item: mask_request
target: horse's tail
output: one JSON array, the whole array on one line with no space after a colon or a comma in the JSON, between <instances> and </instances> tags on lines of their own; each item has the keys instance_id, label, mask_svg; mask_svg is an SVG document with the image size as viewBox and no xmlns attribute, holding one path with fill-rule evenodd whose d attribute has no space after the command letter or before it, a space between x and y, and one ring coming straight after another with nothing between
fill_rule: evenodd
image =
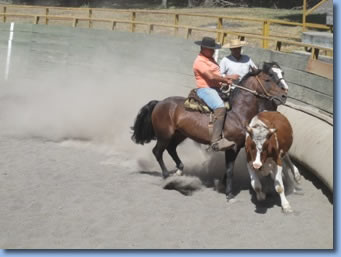
<instances>
[{"instance_id":1,"label":"horse's tail","mask_svg":"<svg viewBox=\"0 0 341 257\"><path fill-rule=\"evenodd\" d=\"M148 143L152 140L155 139L155 133L152 124L151 115L153 111L155 106L158 102L159 101L154 100L152 101L142 107L137 116L135 120L134 125L130 128L133 130L133 134L131 138L135 143L140 144Z\"/></svg>"}]
</instances>

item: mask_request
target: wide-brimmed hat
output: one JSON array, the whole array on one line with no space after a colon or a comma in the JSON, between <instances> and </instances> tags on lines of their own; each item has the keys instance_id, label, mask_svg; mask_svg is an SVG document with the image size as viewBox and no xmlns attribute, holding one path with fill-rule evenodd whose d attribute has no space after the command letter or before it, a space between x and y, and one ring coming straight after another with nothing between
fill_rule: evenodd
<instances>
[{"instance_id":1,"label":"wide-brimmed hat","mask_svg":"<svg viewBox=\"0 0 341 257\"><path fill-rule=\"evenodd\" d=\"M233 39L231 40L227 43L224 45L223 44L223 48L237 48L247 45L247 42L246 41L242 41L239 39Z\"/></svg>"},{"instance_id":2,"label":"wide-brimmed hat","mask_svg":"<svg viewBox=\"0 0 341 257\"><path fill-rule=\"evenodd\" d=\"M216 43L214 38L208 37L202 37L204 38L200 41L195 41L195 44L200 45L202 47L212 49L217 49L221 48L221 45Z\"/></svg>"}]
</instances>

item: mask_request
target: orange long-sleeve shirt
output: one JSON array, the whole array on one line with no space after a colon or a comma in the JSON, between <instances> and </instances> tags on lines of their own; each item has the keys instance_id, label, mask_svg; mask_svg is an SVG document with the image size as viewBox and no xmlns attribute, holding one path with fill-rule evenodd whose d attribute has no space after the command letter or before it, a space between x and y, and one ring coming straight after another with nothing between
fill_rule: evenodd
<instances>
[{"instance_id":1,"label":"orange long-sleeve shirt","mask_svg":"<svg viewBox=\"0 0 341 257\"><path fill-rule=\"evenodd\" d=\"M193 64L193 69L195 77L197 87L200 88L217 87L219 86L219 82L217 82L210 80L203 75L204 72L210 71L215 74L219 76L220 76L220 70L219 66L215 61L213 58L208 58L200 53L195 60Z\"/></svg>"}]
</instances>

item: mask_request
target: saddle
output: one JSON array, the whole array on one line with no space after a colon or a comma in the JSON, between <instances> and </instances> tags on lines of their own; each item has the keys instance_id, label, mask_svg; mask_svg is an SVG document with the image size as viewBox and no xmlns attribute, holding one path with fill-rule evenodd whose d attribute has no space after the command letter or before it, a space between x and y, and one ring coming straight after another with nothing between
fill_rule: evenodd
<instances>
[{"instance_id":1,"label":"saddle","mask_svg":"<svg viewBox=\"0 0 341 257\"><path fill-rule=\"evenodd\" d=\"M197 111L201 113L205 113L210 114L208 113L213 113L213 111L197 94L197 89L192 89L189 94L187 98L184 103L184 106L187 111ZM230 109L229 98L229 93L224 93L220 91L218 91L219 95L222 99L224 102L225 106L227 109L228 110Z\"/></svg>"}]
</instances>

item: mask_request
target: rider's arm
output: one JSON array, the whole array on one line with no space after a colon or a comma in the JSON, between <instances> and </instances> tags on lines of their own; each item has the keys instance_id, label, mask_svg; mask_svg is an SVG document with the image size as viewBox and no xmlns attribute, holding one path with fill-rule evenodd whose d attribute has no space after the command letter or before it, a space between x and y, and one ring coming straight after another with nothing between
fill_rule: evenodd
<instances>
[{"instance_id":1,"label":"rider's arm","mask_svg":"<svg viewBox=\"0 0 341 257\"><path fill-rule=\"evenodd\" d=\"M218 82L225 83L229 85L232 83L232 80L235 80L239 78L239 75L235 74L229 75L225 75L227 76L223 77L220 75L214 73L208 70L204 72L203 71L203 76L204 76L210 80L213 81Z\"/></svg>"}]
</instances>

